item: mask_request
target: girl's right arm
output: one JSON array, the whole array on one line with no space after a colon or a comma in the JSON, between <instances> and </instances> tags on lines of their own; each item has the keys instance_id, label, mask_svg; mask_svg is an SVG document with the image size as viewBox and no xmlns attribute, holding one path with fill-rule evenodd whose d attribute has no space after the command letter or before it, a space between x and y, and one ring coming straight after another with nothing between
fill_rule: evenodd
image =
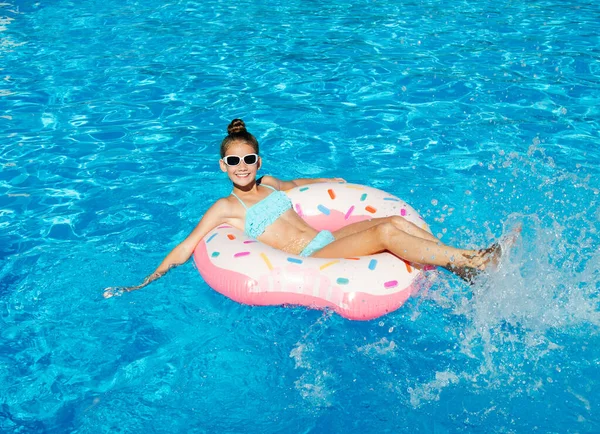
<instances>
[{"instance_id":1,"label":"girl's right arm","mask_svg":"<svg viewBox=\"0 0 600 434\"><path fill-rule=\"evenodd\" d=\"M220 199L209 208L193 231L189 234L187 238L175 247L164 259L154 272L145 278L143 282L139 285L130 287L109 287L104 290L104 297L109 298L116 295L121 295L125 292L130 292L144 287L166 274L170 269L183 264L190 258L196 246L205 235L211 230L223 222L227 217L227 211L228 207L226 199Z\"/></svg>"}]
</instances>

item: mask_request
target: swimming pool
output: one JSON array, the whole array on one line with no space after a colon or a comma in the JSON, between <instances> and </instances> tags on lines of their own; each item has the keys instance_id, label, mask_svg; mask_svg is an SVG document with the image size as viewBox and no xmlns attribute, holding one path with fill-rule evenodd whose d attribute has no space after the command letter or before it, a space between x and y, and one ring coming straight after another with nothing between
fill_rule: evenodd
<instances>
[{"instance_id":1,"label":"swimming pool","mask_svg":"<svg viewBox=\"0 0 600 434\"><path fill-rule=\"evenodd\" d=\"M600 430L598 391L600 379L598 212L600 69L600 6L577 1L488 2L374 1L140 2L125 1L27 2L8 0L0 6L0 230L0 430L7 432L547 432L591 432ZM410 203L446 242L472 248L487 245L521 221L524 235L502 271L469 288L444 272L429 273L432 287L389 316L370 322L350 322L333 314L299 308L251 307L236 304L207 288L190 262L141 291L104 301L103 287L138 284L193 227L208 205L231 190L217 163L218 144L232 118L241 116L261 143L265 172L280 177L340 176L389 191Z\"/></svg>"}]
</instances>

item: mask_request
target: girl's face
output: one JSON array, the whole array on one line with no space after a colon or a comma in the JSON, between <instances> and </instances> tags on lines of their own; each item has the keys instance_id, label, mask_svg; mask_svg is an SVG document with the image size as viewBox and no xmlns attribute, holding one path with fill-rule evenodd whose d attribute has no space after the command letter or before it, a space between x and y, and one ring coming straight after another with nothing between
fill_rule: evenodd
<instances>
[{"instance_id":1,"label":"girl's face","mask_svg":"<svg viewBox=\"0 0 600 434\"><path fill-rule=\"evenodd\" d=\"M230 145L227 150L224 158L219 161L220 165L222 171L228 174L228 176L233 183L241 187L245 187L255 181L257 173L260 167L261 163L260 157L253 157L256 153L253 147L243 142L235 142ZM241 158L228 158L228 156L236 156ZM235 163L239 161L237 165L230 164ZM226 161L231 163L227 165Z\"/></svg>"}]
</instances>

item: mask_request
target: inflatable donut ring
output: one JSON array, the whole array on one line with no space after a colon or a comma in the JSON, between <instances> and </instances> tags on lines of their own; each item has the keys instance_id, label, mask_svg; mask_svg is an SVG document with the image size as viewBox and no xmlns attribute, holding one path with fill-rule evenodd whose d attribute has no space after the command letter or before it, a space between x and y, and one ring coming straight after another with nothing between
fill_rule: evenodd
<instances>
[{"instance_id":1,"label":"inflatable donut ring","mask_svg":"<svg viewBox=\"0 0 600 434\"><path fill-rule=\"evenodd\" d=\"M387 252L361 257L326 259L292 255L268 246L248 237L241 231L228 225L221 225L211 231L199 242L194 252L194 261L199 272L208 285L218 292L238 302L251 305L298 305L321 309L332 309L347 319L362 320L373 319L398 309L419 287L422 281L423 267L418 268ZM286 192L292 201L295 211L314 229L335 231L349 224L380 217L401 216L429 232L428 226L412 207L396 197L381 190L361 185L342 183L320 183L295 188Z\"/></svg>"}]
</instances>

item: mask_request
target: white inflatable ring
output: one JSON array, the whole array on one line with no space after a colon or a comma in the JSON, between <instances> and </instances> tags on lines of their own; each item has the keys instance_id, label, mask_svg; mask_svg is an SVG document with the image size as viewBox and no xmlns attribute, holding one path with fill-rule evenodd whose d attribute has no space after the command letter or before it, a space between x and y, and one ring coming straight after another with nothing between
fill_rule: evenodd
<instances>
[{"instance_id":1,"label":"white inflatable ring","mask_svg":"<svg viewBox=\"0 0 600 434\"><path fill-rule=\"evenodd\" d=\"M373 319L397 309L418 289L423 271L387 252L363 257L328 259L295 256L273 248L248 237L241 231L228 225L221 225L208 233L195 248L194 261L199 272L208 285L220 293L238 302L251 305L301 305L314 308L330 308L348 319L363 320ZM381 190L361 185L342 183L320 183L295 188L287 192L297 213L309 224L316 229L334 231L349 224L374 218L392 216L401 216L429 232L428 226L412 207L396 197Z\"/></svg>"}]
</instances>

